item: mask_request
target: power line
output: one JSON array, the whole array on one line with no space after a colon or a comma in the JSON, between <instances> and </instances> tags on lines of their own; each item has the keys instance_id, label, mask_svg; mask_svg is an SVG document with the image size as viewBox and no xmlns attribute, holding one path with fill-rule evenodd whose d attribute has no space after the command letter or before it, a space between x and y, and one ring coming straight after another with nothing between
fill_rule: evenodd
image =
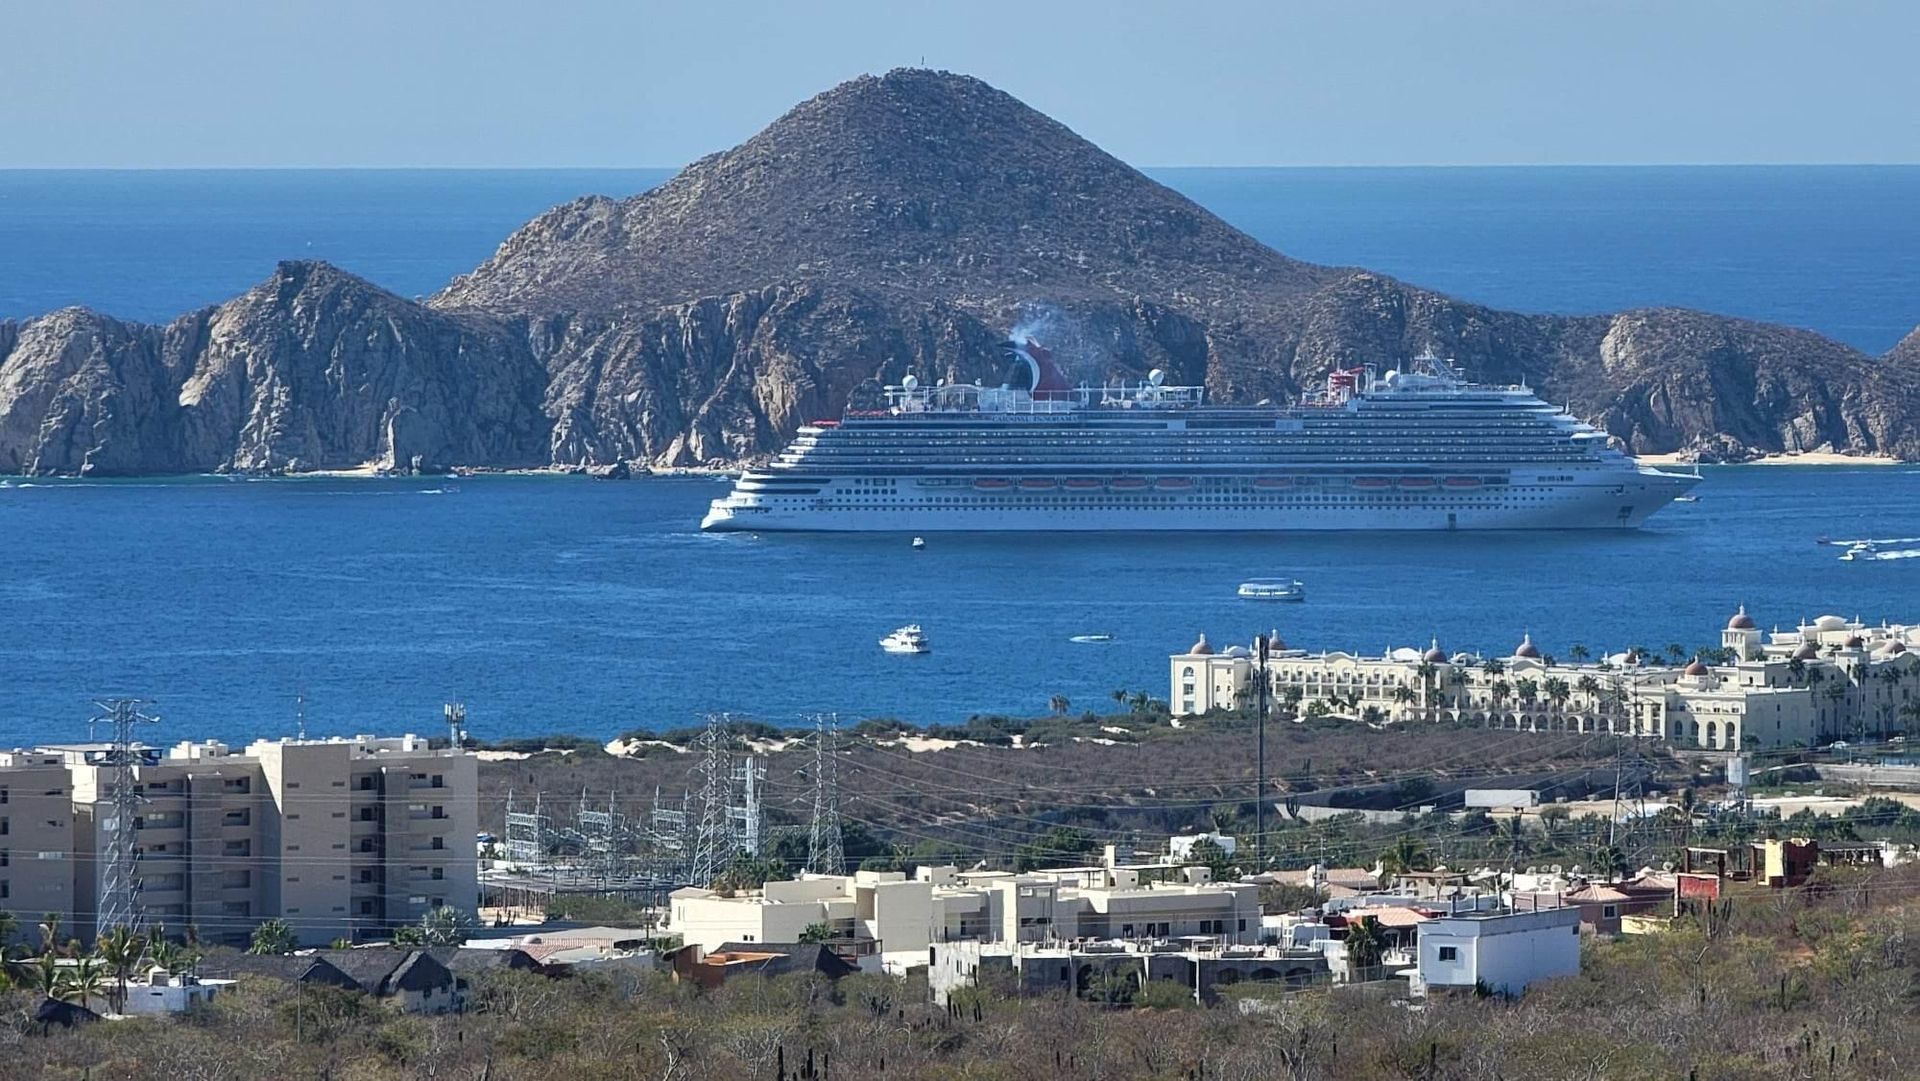
<instances>
[{"instance_id":1,"label":"power line","mask_svg":"<svg viewBox=\"0 0 1920 1081\"><path fill-rule=\"evenodd\" d=\"M842 830L838 801L838 782L834 759L838 751L838 715L820 713L815 720L815 759L813 783L813 811L810 824L808 870L820 874L843 874L845 865Z\"/></svg>"}]
</instances>

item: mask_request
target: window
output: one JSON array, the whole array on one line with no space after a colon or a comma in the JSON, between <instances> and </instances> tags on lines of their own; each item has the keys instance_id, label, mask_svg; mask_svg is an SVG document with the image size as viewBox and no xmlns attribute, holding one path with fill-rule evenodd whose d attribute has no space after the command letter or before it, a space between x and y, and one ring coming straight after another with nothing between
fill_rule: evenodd
<instances>
[{"instance_id":1,"label":"window","mask_svg":"<svg viewBox=\"0 0 1920 1081\"><path fill-rule=\"evenodd\" d=\"M1613 918L1618 915L1617 906L1610 904L1603 907L1603 918Z\"/></svg>"},{"instance_id":2,"label":"window","mask_svg":"<svg viewBox=\"0 0 1920 1081\"><path fill-rule=\"evenodd\" d=\"M1443 962L1458 961L1458 951L1457 947L1451 946L1440 946L1438 952L1438 959Z\"/></svg>"},{"instance_id":3,"label":"window","mask_svg":"<svg viewBox=\"0 0 1920 1081\"><path fill-rule=\"evenodd\" d=\"M437 836L431 839L430 847L435 850L443 850L445 847L444 838Z\"/></svg>"}]
</instances>

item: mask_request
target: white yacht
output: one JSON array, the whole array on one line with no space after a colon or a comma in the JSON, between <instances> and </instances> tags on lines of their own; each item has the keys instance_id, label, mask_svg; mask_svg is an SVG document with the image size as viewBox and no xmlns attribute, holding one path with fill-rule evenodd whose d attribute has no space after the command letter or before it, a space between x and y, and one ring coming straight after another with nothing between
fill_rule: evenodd
<instances>
[{"instance_id":1,"label":"white yacht","mask_svg":"<svg viewBox=\"0 0 1920 1081\"><path fill-rule=\"evenodd\" d=\"M1244 599L1283 601L1297 602L1305 599L1304 584L1298 580L1283 578L1257 578L1241 583L1238 588L1238 595Z\"/></svg>"},{"instance_id":2,"label":"white yacht","mask_svg":"<svg viewBox=\"0 0 1920 1081\"><path fill-rule=\"evenodd\" d=\"M713 501L701 528L713 531L1114 531L1123 530L1260 531L1634 528L1698 483L1699 476L1643 466L1608 443L1610 437L1521 386L1471 384L1448 362L1425 354L1400 371L1360 367L1334 371L1323 388L1287 405L1219 407L1206 404L1202 387L1169 385L1157 369L1142 384L1073 385L1045 348L1029 340L1007 346L1012 363L1007 384L921 383L914 376L855 400L841 418L804 424L792 444L768 464L745 472L727 496Z\"/></svg>"},{"instance_id":3,"label":"white yacht","mask_svg":"<svg viewBox=\"0 0 1920 1081\"><path fill-rule=\"evenodd\" d=\"M922 654L931 652L930 645L920 626L916 624L900 627L878 641L883 650L889 653L906 654Z\"/></svg>"}]
</instances>

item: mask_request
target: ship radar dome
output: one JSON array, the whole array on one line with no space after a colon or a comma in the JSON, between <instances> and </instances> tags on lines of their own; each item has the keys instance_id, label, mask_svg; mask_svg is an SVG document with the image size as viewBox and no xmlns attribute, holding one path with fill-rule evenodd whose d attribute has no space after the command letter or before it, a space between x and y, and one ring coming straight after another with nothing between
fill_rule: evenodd
<instances>
[{"instance_id":1,"label":"ship radar dome","mask_svg":"<svg viewBox=\"0 0 1920 1081\"><path fill-rule=\"evenodd\" d=\"M1163 369L1155 368L1148 373L1148 380L1150 384L1157 387L1163 385L1166 378L1166 373Z\"/></svg>"},{"instance_id":2,"label":"ship radar dome","mask_svg":"<svg viewBox=\"0 0 1920 1081\"><path fill-rule=\"evenodd\" d=\"M1735 615L1731 617L1727 625L1728 630L1746 630L1755 629L1756 625L1754 620L1748 615L1744 605L1741 605Z\"/></svg>"},{"instance_id":3,"label":"ship radar dome","mask_svg":"<svg viewBox=\"0 0 1920 1081\"><path fill-rule=\"evenodd\" d=\"M1540 657L1540 653L1537 647L1531 642L1530 633L1523 635L1523 642L1516 648L1514 656L1520 658L1532 658L1536 659Z\"/></svg>"},{"instance_id":4,"label":"ship radar dome","mask_svg":"<svg viewBox=\"0 0 1920 1081\"><path fill-rule=\"evenodd\" d=\"M1203 632L1189 651L1189 655L1212 655L1214 651Z\"/></svg>"},{"instance_id":5,"label":"ship radar dome","mask_svg":"<svg viewBox=\"0 0 1920 1081\"><path fill-rule=\"evenodd\" d=\"M917 389L919 385L919 381L917 377L911 374L907 374L902 378L901 385L903 389L910 391Z\"/></svg>"},{"instance_id":6,"label":"ship radar dome","mask_svg":"<svg viewBox=\"0 0 1920 1081\"><path fill-rule=\"evenodd\" d=\"M1684 670L1684 675L1698 677L1707 675L1709 672L1707 665L1697 656Z\"/></svg>"}]
</instances>

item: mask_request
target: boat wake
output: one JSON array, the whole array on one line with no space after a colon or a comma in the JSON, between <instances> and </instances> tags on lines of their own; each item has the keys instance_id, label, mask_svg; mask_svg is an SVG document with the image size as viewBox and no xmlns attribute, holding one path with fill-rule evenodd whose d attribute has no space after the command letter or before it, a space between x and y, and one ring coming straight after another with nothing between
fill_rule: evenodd
<instances>
[{"instance_id":1,"label":"boat wake","mask_svg":"<svg viewBox=\"0 0 1920 1081\"><path fill-rule=\"evenodd\" d=\"M1920 544L1920 537L1872 538L1848 539L1826 538L1822 537L1819 542L1824 544L1843 547L1848 547L1860 544L1872 545L1876 547L1890 545L1913 544Z\"/></svg>"},{"instance_id":2,"label":"boat wake","mask_svg":"<svg viewBox=\"0 0 1920 1081\"><path fill-rule=\"evenodd\" d=\"M1862 560L1894 560L1914 558L1920 558L1920 548L1888 551L1877 551L1869 555L1860 556L1855 558Z\"/></svg>"}]
</instances>

